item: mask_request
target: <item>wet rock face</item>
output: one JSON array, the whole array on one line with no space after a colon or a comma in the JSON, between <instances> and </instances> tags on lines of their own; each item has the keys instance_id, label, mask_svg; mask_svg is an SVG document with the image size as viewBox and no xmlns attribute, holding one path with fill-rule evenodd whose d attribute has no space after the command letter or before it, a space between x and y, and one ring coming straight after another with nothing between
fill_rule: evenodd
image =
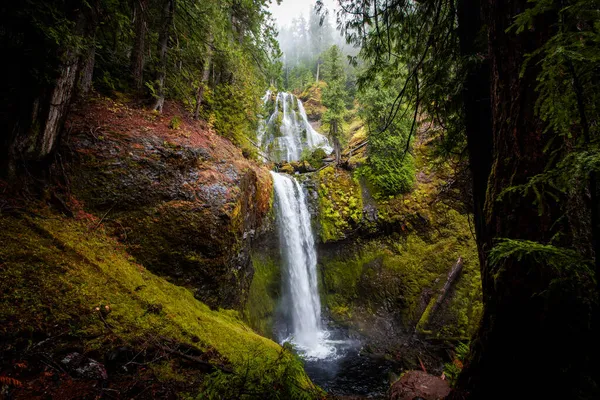
<instances>
[{"instance_id":1,"label":"wet rock face","mask_svg":"<svg viewBox=\"0 0 600 400\"><path fill-rule=\"evenodd\" d=\"M98 131L88 126L102 121L75 120L70 138L63 149L67 163L71 191L75 199L83 204L84 209L102 219L102 224L112 229L138 261L152 271L172 278L175 283L190 287L198 298L212 307L238 308L243 304L252 276L249 250L251 242L265 229L263 223L270 207L272 184L267 170L243 157L241 151L227 140L211 132L184 125L185 134L161 131L156 127L145 128L142 133L117 123L122 120L130 121L137 110L116 111L115 124Z\"/></svg>"}]
</instances>

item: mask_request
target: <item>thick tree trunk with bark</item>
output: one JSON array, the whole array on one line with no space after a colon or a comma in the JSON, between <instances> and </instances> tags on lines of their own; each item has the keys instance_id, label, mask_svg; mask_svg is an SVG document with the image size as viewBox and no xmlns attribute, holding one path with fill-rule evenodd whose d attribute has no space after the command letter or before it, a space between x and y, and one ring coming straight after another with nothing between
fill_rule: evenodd
<instances>
[{"instance_id":1,"label":"thick tree trunk with bark","mask_svg":"<svg viewBox=\"0 0 600 400\"><path fill-rule=\"evenodd\" d=\"M483 4L485 0L465 1L458 1L459 36L461 56L481 60L468 65L462 94L465 116L465 126L471 171L473 182L473 207L475 231L478 238L478 245L480 264L483 265L485 261L485 249L483 244L488 236L485 226L484 211L488 179L491 170L492 162L493 137L492 132L492 117L490 96L490 70L484 25Z\"/></svg>"},{"instance_id":2,"label":"thick tree trunk with bark","mask_svg":"<svg viewBox=\"0 0 600 400\"><path fill-rule=\"evenodd\" d=\"M133 85L134 89L141 90L143 85L144 54L145 50L146 22L147 0L134 0L134 41L130 61L130 67Z\"/></svg>"},{"instance_id":3,"label":"thick tree trunk with bark","mask_svg":"<svg viewBox=\"0 0 600 400\"><path fill-rule=\"evenodd\" d=\"M473 54L473 41L468 38L468 31L475 32L480 28L470 25L475 21L482 26L473 11L484 9L488 31L493 153L486 153L490 146L485 123L476 116L482 109L483 90L475 85L478 80L485 81L483 71L474 71L467 76L466 92L479 93L473 98L465 98L468 140L474 180L475 213L484 297L484 313L480 328L471 346L470 358L461 377L459 387L469 390L473 399L497 399L574 398L576 391L585 386L587 361L586 348L590 348L590 333L585 316L590 314L578 297L577 290L559 290L560 280L567 276L536 257L507 257L493 266L488 256L497 239L506 238L547 243L558 233L563 243L570 243L570 233L561 221L564 211L560 206L565 199L546 199L543 213L538 212L535 195L515 194L500 196L506 188L526 183L528 179L542 172L551 161L552 150L561 146L560 140L546 131L543 122L535 113L538 67L534 60L521 76L524 57L543 44L551 34L553 15L541 15L536 18L535 28L519 35L508 29L514 22L515 16L525 11L528 5L526 0L508 2L488 0L480 2L463 2L458 21L462 23L461 44L463 52ZM483 130L478 132L475 127L479 125Z\"/></svg>"},{"instance_id":4,"label":"thick tree trunk with bark","mask_svg":"<svg viewBox=\"0 0 600 400\"><path fill-rule=\"evenodd\" d=\"M318 61L317 63L316 78L315 83L318 83L319 81L320 65L320 64Z\"/></svg>"},{"instance_id":5,"label":"thick tree trunk with bark","mask_svg":"<svg viewBox=\"0 0 600 400\"><path fill-rule=\"evenodd\" d=\"M96 49L96 31L100 21L100 5L99 0L89 1L90 8L82 19L81 24L84 31L84 35L89 38L89 42L86 48L83 52L80 58L79 72L77 94L81 97L87 95L91 89L93 81L93 74L95 65Z\"/></svg>"},{"instance_id":6,"label":"thick tree trunk with bark","mask_svg":"<svg viewBox=\"0 0 600 400\"><path fill-rule=\"evenodd\" d=\"M31 127L15 137L11 147L11 152L15 158L27 160L40 161L51 153L57 141L61 126L71 101L78 73L79 57L74 51L68 50L60 58L64 60L59 67L59 73L52 87L34 100L31 115Z\"/></svg>"},{"instance_id":7,"label":"thick tree trunk with bark","mask_svg":"<svg viewBox=\"0 0 600 400\"><path fill-rule=\"evenodd\" d=\"M49 57L46 65L42 67L38 64L24 66L24 69L45 70L48 75L54 74L50 83L31 83L27 91L23 91L23 98L18 99L20 106L17 115L12 115L4 122L11 135L6 142L6 169L8 177L16 177L19 173L19 167L30 169L32 163L44 162L56 147L65 118L78 87L78 82L85 91L90 87L94 61L93 44L93 36L98 22L98 2L90 2L88 7L74 7L65 13L74 23L72 35L81 37L88 42L88 50L82 51L74 47L58 47L53 50L53 57ZM35 45L29 42L23 42L24 48ZM25 40L36 41L35 36Z\"/></svg>"},{"instance_id":8,"label":"thick tree trunk with bark","mask_svg":"<svg viewBox=\"0 0 600 400\"><path fill-rule=\"evenodd\" d=\"M163 20L159 36L158 46L159 64L157 71L158 94L153 109L162 113L165 97L165 84L167 65L167 53L170 29L173 19L175 7L175 0L164 0Z\"/></svg>"},{"instance_id":9,"label":"thick tree trunk with bark","mask_svg":"<svg viewBox=\"0 0 600 400\"><path fill-rule=\"evenodd\" d=\"M84 54L81 59L81 64L79 68L80 72L79 81L79 87L78 89L79 95L84 95L88 94L91 89L93 80L93 74L95 62L95 58L96 50L95 45L91 45Z\"/></svg>"}]
</instances>

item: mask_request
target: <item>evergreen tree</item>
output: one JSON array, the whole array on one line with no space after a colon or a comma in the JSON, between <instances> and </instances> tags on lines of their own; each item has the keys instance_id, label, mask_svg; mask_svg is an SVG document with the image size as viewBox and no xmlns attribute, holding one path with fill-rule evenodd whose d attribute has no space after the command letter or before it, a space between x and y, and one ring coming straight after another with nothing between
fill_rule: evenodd
<instances>
[{"instance_id":1,"label":"evergreen tree","mask_svg":"<svg viewBox=\"0 0 600 400\"><path fill-rule=\"evenodd\" d=\"M324 79L328 85L323 89L322 100L323 104L327 109L323 116L323 122L329 126L329 135L333 143L336 164L340 162L341 152L341 137L343 130L343 121L345 113L345 83L344 68L342 60L342 54L338 47L335 45L326 51L324 58Z\"/></svg>"}]
</instances>

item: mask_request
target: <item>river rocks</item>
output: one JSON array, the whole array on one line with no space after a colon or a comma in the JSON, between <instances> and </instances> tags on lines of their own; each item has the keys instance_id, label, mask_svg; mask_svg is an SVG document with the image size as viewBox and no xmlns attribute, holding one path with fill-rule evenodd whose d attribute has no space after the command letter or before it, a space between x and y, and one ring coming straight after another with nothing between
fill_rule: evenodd
<instances>
[{"instance_id":1,"label":"river rocks","mask_svg":"<svg viewBox=\"0 0 600 400\"><path fill-rule=\"evenodd\" d=\"M76 202L83 203L84 210L101 218L100 222L120 238L132 255L148 269L171 278L174 282L191 288L197 297L213 307L239 308L244 302L252 275L249 251L251 241L265 229L264 222L270 208L272 193L271 179L266 168L244 158L239 148L199 123L183 119L178 131L167 128L170 119L168 107L163 116L103 100L96 100L77 109L69 122L71 134L62 151L65 156L71 190Z\"/></svg>"},{"instance_id":2,"label":"river rocks","mask_svg":"<svg viewBox=\"0 0 600 400\"><path fill-rule=\"evenodd\" d=\"M391 387L389 393L389 400L442 400L449 394L451 389L446 381L438 377L426 373L422 371L410 371L405 374L396 382Z\"/></svg>"},{"instance_id":3,"label":"river rocks","mask_svg":"<svg viewBox=\"0 0 600 400\"><path fill-rule=\"evenodd\" d=\"M288 162L282 163L278 166L277 170L284 173L291 174L302 173L313 172L317 170L307 161L298 161L296 162ZM322 152L324 150L318 149Z\"/></svg>"}]
</instances>

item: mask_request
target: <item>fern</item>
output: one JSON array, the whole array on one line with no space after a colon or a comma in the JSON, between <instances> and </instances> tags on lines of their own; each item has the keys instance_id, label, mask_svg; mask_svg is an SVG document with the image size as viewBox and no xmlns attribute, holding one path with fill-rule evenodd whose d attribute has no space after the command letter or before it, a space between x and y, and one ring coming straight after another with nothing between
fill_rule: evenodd
<instances>
[{"instance_id":1,"label":"fern","mask_svg":"<svg viewBox=\"0 0 600 400\"><path fill-rule=\"evenodd\" d=\"M459 375L462 370L463 366L463 362L467 356L469 351L469 344L467 343L459 342L455 349L454 361L444 364L444 374L449 383L451 387L455 386Z\"/></svg>"},{"instance_id":2,"label":"fern","mask_svg":"<svg viewBox=\"0 0 600 400\"><path fill-rule=\"evenodd\" d=\"M4 376L0 376L0 385L4 385L17 387L21 387L23 386L22 382L16 379L10 377Z\"/></svg>"},{"instance_id":3,"label":"fern","mask_svg":"<svg viewBox=\"0 0 600 400\"><path fill-rule=\"evenodd\" d=\"M517 262L528 258L532 259L537 263L544 264L557 269L581 267L589 271L589 265L590 261L585 259L577 252L573 250L528 240L521 240L504 238L499 240L489 254L489 259L492 266L499 266L501 262L509 258L516 258Z\"/></svg>"}]
</instances>

